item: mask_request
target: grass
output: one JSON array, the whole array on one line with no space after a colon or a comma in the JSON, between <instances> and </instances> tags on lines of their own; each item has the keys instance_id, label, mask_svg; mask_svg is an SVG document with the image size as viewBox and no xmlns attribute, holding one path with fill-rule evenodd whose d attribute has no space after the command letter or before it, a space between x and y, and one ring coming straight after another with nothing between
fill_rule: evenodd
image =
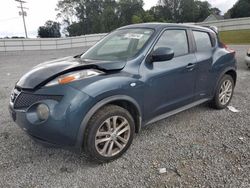
<instances>
[{"instance_id":1,"label":"grass","mask_svg":"<svg viewBox=\"0 0 250 188\"><path fill-rule=\"evenodd\" d=\"M250 44L250 29L246 30L239 30L225 31L221 31L219 34L221 41L226 44Z\"/></svg>"}]
</instances>

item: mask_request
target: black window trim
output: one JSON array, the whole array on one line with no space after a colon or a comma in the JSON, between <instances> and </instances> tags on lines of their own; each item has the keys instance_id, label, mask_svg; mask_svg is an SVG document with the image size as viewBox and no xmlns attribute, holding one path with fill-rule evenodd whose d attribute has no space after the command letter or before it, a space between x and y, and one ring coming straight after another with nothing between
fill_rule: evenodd
<instances>
[{"instance_id":1,"label":"black window trim","mask_svg":"<svg viewBox=\"0 0 250 188\"><path fill-rule=\"evenodd\" d=\"M209 31L209 35L211 39L213 49L214 48L215 48L217 44L218 39L217 41L218 35L216 33L210 32Z\"/></svg>"}]
</instances>

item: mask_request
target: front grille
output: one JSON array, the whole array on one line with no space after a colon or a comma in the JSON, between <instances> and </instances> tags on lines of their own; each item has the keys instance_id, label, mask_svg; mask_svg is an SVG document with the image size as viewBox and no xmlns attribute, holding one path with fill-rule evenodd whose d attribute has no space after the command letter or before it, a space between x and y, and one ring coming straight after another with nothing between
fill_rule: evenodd
<instances>
[{"instance_id":1,"label":"front grille","mask_svg":"<svg viewBox=\"0 0 250 188\"><path fill-rule=\"evenodd\" d=\"M21 92L16 98L14 102L14 107L15 109L26 108L30 107L33 104L39 101L46 100L55 100L59 102L62 98L62 96L58 95L40 95L29 93L27 93Z\"/></svg>"}]
</instances>

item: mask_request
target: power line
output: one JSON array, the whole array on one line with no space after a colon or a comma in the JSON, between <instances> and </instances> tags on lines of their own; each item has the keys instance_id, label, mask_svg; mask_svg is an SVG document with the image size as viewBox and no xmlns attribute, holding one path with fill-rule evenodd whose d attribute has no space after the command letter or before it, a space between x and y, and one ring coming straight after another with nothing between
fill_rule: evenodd
<instances>
[{"instance_id":1,"label":"power line","mask_svg":"<svg viewBox=\"0 0 250 188\"><path fill-rule=\"evenodd\" d=\"M27 31L26 27L25 16L27 16L27 12L23 10L25 9L29 9L25 7L24 8L23 4L28 3L22 0L14 0L20 3L20 6L17 7L21 9L21 11L19 11L19 15L22 16L23 20L24 27L26 38L28 38Z\"/></svg>"}]
</instances>

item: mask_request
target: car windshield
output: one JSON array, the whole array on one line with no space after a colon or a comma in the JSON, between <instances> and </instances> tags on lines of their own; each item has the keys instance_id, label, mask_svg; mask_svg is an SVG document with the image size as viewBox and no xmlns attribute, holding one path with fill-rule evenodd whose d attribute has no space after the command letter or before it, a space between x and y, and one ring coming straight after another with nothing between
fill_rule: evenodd
<instances>
[{"instance_id":1,"label":"car windshield","mask_svg":"<svg viewBox=\"0 0 250 188\"><path fill-rule=\"evenodd\" d=\"M86 59L96 60L111 61L117 61L126 60L135 56L145 45L154 31L151 29L143 29L139 28L141 29L128 29L118 30L112 33L106 37L99 43L91 48L85 53L83 54L81 58Z\"/></svg>"}]
</instances>

